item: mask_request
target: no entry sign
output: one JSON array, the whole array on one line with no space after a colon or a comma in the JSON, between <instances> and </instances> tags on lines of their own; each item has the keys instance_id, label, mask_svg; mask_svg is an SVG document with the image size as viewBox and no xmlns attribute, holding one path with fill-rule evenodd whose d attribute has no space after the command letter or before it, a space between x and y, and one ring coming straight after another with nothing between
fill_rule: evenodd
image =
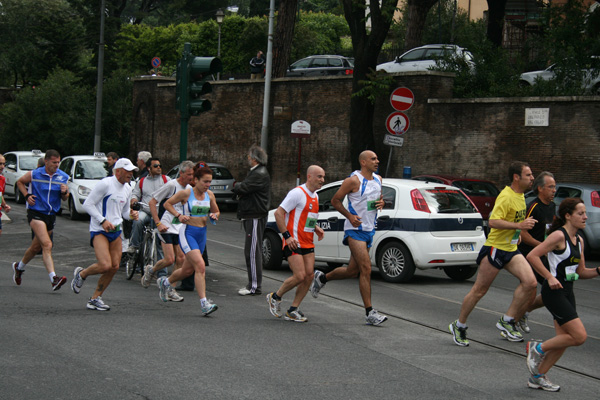
<instances>
[{"instance_id":1,"label":"no entry sign","mask_svg":"<svg viewBox=\"0 0 600 400\"><path fill-rule=\"evenodd\" d=\"M387 118L386 123L386 128L389 133L393 135L401 135L405 133L409 128L410 122L408 116L401 112L395 112L390 114Z\"/></svg>"},{"instance_id":2,"label":"no entry sign","mask_svg":"<svg viewBox=\"0 0 600 400\"><path fill-rule=\"evenodd\" d=\"M395 88L390 97L390 102L393 108L398 111L405 111L409 109L413 105L414 101L414 96L413 92L409 89L405 87Z\"/></svg>"}]
</instances>

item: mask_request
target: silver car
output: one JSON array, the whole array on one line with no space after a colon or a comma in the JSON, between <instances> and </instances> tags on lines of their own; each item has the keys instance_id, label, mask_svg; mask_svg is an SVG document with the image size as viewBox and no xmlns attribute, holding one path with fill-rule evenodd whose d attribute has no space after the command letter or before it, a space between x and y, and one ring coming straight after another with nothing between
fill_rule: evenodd
<instances>
[{"instance_id":1,"label":"silver car","mask_svg":"<svg viewBox=\"0 0 600 400\"><path fill-rule=\"evenodd\" d=\"M44 157L46 154L39 150L32 150L30 151L18 151L8 152L4 154L6 160L6 164L4 174L6 181L5 195L14 197L15 201L20 204L25 204L25 198L18 189L16 185L17 180L30 171L37 168L38 162L39 159Z\"/></svg>"},{"instance_id":2,"label":"silver car","mask_svg":"<svg viewBox=\"0 0 600 400\"><path fill-rule=\"evenodd\" d=\"M450 56L463 60L472 71L475 66L472 54L467 50L459 46L446 44L437 44L435 45L427 45L415 48L408 51L398 57L393 61L377 65L376 70L391 73L422 71L426 71L434 69L443 58Z\"/></svg>"},{"instance_id":3,"label":"silver car","mask_svg":"<svg viewBox=\"0 0 600 400\"><path fill-rule=\"evenodd\" d=\"M600 57L598 56L591 57L590 68L583 69L581 78L582 80L581 86L584 91L593 95L600 95ZM520 75L520 81L522 85L528 85L533 86L539 80L549 81L555 78L557 74L556 72L557 64L553 64L546 69L524 73Z\"/></svg>"}]
</instances>

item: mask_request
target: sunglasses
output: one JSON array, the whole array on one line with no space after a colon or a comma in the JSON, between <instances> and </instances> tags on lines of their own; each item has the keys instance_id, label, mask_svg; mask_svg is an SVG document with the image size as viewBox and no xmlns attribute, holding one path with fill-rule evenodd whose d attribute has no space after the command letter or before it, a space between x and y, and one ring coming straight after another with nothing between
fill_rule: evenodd
<instances>
[{"instance_id":1,"label":"sunglasses","mask_svg":"<svg viewBox=\"0 0 600 400\"><path fill-rule=\"evenodd\" d=\"M161 164L154 164L156 165L152 165L152 167L157 168L161 168L162 167Z\"/></svg>"}]
</instances>

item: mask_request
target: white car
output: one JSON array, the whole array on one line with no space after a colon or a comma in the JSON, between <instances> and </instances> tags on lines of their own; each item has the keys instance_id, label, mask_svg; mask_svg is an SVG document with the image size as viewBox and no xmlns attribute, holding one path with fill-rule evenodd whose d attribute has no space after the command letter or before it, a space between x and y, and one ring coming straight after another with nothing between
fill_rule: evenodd
<instances>
[{"instance_id":1,"label":"white car","mask_svg":"<svg viewBox=\"0 0 600 400\"><path fill-rule=\"evenodd\" d=\"M69 211L71 219L75 220L79 219L88 214L83 207L83 204L89 195L91 191L99 181L108 175L107 163L107 159L103 153L96 153L93 155L83 155L69 156L62 159L59 168L69 175L68 185L70 195L67 201L62 201L62 209Z\"/></svg>"},{"instance_id":2,"label":"white car","mask_svg":"<svg viewBox=\"0 0 600 400\"><path fill-rule=\"evenodd\" d=\"M447 56L452 56L461 59L461 62L465 62L472 71L475 65L472 54L467 50L461 47L455 45L441 44L435 45L426 45L412 49L406 52L392 61L377 65L376 71L384 71L388 73L393 73L419 71L426 71L434 69L438 60L440 60Z\"/></svg>"},{"instance_id":3,"label":"white car","mask_svg":"<svg viewBox=\"0 0 600 400\"><path fill-rule=\"evenodd\" d=\"M582 89L586 92L592 95L600 95L600 56L592 56L589 68L582 70L581 83ZM527 72L520 75L520 84L533 86L539 80L543 80L547 81L556 78L556 73L557 65L555 63L544 70Z\"/></svg>"},{"instance_id":4,"label":"white car","mask_svg":"<svg viewBox=\"0 0 600 400\"><path fill-rule=\"evenodd\" d=\"M384 280L391 282L405 282L410 280L417 269L441 268L451 279L462 280L472 277L477 272L476 259L479 251L485 240L482 217L476 207L460 189L452 186L415 180L397 179L383 179L383 197L386 205L378 214L376 231L370 251L371 264L378 268ZM326 262L333 267L349 263L350 249L342 244L345 218L331 206L331 199L343 182L339 181L326 185L318 191L319 199L319 215L317 224L326 232L323 241L314 240L316 261ZM265 269L278 269L282 262L282 239L275 224L274 210L270 210L263 242L263 265ZM347 208L347 197L343 203Z\"/></svg>"},{"instance_id":5,"label":"white car","mask_svg":"<svg viewBox=\"0 0 600 400\"><path fill-rule=\"evenodd\" d=\"M25 202L25 198L18 189L16 185L17 180L30 171L37 168L38 162L39 159L44 157L46 154L39 150L33 150L29 151L18 151L8 152L4 154L6 160L6 164L4 172L6 183L5 194L13 197L17 203L24 204Z\"/></svg>"}]
</instances>

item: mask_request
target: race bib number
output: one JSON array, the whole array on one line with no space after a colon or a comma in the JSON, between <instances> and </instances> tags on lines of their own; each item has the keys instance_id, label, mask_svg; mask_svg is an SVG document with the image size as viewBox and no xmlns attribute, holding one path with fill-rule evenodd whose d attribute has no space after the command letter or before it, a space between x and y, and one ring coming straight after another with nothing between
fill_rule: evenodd
<instances>
[{"instance_id":1,"label":"race bib number","mask_svg":"<svg viewBox=\"0 0 600 400\"><path fill-rule=\"evenodd\" d=\"M375 211L377 209L376 204L376 202L379 200L368 200L367 203L367 211Z\"/></svg>"},{"instance_id":2,"label":"race bib number","mask_svg":"<svg viewBox=\"0 0 600 400\"><path fill-rule=\"evenodd\" d=\"M574 266L567 266L565 269L565 280L568 281L574 281L578 280L579 276L576 272L576 270L578 266L576 265L572 265Z\"/></svg>"},{"instance_id":3,"label":"race bib number","mask_svg":"<svg viewBox=\"0 0 600 400\"><path fill-rule=\"evenodd\" d=\"M194 216L204 216L208 214L210 210L210 207L202 206L198 205L194 205L191 209L191 215Z\"/></svg>"},{"instance_id":4,"label":"race bib number","mask_svg":"<svg viewBox=\"0 0 600 400\"><path fill-rule=\"evenodd\" d=\"M177 217L174 217L171 223L174 225L178 224L182 224L181 223Z\"/></svg>"},{"instance_id":5,"label":"race bib number","mask_svg":"<svg viewBox=\"0 0 600 400\"><path fill-rule=\"evenodd\" d=\"M115 226L114 229L107 231L111 233L117 232L121 230L121 224L119 224Z\"/></svg>"},{"instance_id":6,"label":"race bib number","mask_svg":"<svg viewBox=\"0 0 600 400\"><path fill-rule=\"evenodd\" d=\"M306 223L304 227L304 231L307 232L314 232L316 225L318 217L318 213L315 213L309 212L307 216Z\"/></svg>"}]
</instances>

